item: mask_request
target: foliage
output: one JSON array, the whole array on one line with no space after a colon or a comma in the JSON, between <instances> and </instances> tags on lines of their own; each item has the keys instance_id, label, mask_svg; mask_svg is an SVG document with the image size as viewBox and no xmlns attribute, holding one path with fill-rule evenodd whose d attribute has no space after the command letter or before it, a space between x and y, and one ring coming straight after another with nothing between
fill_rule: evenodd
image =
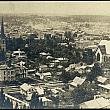
<instances>
[{"instance_id":1,"label":"foliage","mask_svg":"<svg viewBox=\"0 0 110 110\"><path fill-rule=\"evenodd\" d=\"M37 94L36 93L35 91L32 95L31 101L30 104L30 108L33 109L38 109L39 107L39 98Z\"/></svg>"},{"instance_id":2,"label":"foliage","mask_svg":"<svg viewBox=\"0 0 110 110\"><path fill-rule=\"evenodd\" d=\"M96 94L96 86L92 84L87 83L87 84L79 86L73 90L72 94L73 98L74 104L77 105L81 103L86 101L91 100L93 99L95 94ZM93 88L93 92L92 90Z\"/></svg>"},{"instance_id":3,"label":"foliage","mask_svg":"<svg viewBox=\"0 0 110 110\"><path fill-rule=\"evenodd\" d=\"M94 80L95 80L96 77L102 74L102 71L100 65L97 63L95 63L91 71L87 76L87 80L91 82Z\"/></svg>"}]
</instances>

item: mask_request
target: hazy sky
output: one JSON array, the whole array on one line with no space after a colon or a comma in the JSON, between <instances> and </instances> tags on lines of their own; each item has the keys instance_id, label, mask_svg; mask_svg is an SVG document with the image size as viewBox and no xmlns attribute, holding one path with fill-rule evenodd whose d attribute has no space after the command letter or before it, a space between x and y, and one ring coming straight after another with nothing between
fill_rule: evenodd
<instances>
[{"instance_id":1,"label":"hazy sky","mask_svg":"<svg viewBox=\"0 0 110 110\"><path fill-rule=\"evenodd\" d=\"M78 1L80 2L69 2L71 1L67 2L62 1L64 2L59 1L61 2L54 1L48 2L50 1L38 1L40 2L34 1L0 1L0 13L33 13L40 14L38 13L45 14L66 15L110 15L110 2L104 1L106 2L102 1L96 1L98 2L94 1L95 2L91 1L90 3L90 1L86 2L82 1L84 2Z\"/></svg>"}]
</instances>

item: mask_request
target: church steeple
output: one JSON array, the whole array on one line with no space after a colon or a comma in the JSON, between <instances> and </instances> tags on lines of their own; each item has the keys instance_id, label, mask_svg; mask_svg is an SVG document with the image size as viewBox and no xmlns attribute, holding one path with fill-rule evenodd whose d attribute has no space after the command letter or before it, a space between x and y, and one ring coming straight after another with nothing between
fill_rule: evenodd
<instances>
[{"instance_id":1,"label":"church steeple","mask_svg":"<svg viewBox=\"0 0 110 110\"><path fill-rule=\"evenodd\" d=\"M4 23L3 18L2 16L1 27L1 36L4 37L5 37L4 30Z\"/></svg>"}]
</instances>

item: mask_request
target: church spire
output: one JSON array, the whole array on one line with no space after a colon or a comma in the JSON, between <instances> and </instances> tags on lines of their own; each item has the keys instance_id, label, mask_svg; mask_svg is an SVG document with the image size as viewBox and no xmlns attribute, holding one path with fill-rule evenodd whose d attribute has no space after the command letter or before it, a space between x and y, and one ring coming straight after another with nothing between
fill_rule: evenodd
<instances>
[{"instance_id":1,"label":"church spire","mask_svg":"<svg viewBox=\"0 0 110 110\"><path fill-rule=\"evenodd\" d=\"M2 38L5 34L4 33L4 23L3 18L2 16L1 27L1 32Z\"/></svg>"}]
</instances>

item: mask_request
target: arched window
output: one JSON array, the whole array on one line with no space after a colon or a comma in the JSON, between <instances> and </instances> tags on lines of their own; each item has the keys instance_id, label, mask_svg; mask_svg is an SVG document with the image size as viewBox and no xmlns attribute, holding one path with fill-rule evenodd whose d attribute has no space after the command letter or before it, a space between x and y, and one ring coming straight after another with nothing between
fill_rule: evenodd
<instances>
[{"instance_id":1,"label":"arched window","mask_svg":"<svg viewBox=\"0 0 110 110\"><path fill-rule=\"evenodd\" d=\"M98 52L97 57L97 61L100 61L100 54Z\"/></svg>"}]
</instances>

